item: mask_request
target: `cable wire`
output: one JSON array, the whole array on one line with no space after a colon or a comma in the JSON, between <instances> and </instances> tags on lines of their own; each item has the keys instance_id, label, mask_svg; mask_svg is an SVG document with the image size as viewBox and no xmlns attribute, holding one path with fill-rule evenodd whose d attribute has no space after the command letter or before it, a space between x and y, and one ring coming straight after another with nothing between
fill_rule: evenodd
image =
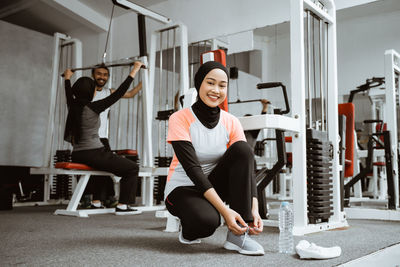
<instances>
[{"instance_id":1,"label":"cable wire","mask_svg":"<svg viewBox=\"0 0 400 267\"><path fill-rule=\"evenodd\" d=\"M102 63L104 64L105 62L107 48L108 44L109 36L111 28L111 27L113 16L115 5L116 4L113 4L110 20L108 29L107 34L106 40L105 47L103 55Z\"/></svg>"}]
</instances>

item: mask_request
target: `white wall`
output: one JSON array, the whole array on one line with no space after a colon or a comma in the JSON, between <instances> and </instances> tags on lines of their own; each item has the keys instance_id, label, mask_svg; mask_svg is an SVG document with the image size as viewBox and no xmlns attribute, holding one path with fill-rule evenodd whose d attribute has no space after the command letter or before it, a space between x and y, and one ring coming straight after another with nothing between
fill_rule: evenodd
<instances>
[{"instance_id":1,"label":"white wall","mask_svg":"<svg viewBox=\"0 0 400 267\"><path fill-rule=\"evenodd\" d=\"M367 78L378 77L384 76L384 52L388 49L394 49L400 52L400 38L398 33L400 22L400 11L384 13L351 19L338 22L337 30L338 54L338 88L340 94L348 94L351 90L364 83Z\"/></svg>"},{"instance_id":2,"label":"white wall","mask_svg":"<svg viewBox=\"0 0 400 267\"><path fill-rule=\"evenodd\" d=\"M50 96L52 77L53 37L2 21L0 21L0 34L3 38L0 43L0 55L1 59L0 70L0 152L0 165L17 166L30 166L41 167L47 164L43 149L46 145L46 133L49 123Z\"/></svg>"}]
</instances>

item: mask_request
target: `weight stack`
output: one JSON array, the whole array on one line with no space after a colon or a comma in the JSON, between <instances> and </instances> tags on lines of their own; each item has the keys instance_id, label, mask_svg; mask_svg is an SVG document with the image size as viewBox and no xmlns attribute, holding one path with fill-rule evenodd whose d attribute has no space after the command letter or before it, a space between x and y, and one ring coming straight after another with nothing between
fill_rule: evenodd
<instances>
[{"instance_id":1,"label":"weight stack","mask_svg":"<svg viewBox=\"0 0 400 267\"><path fill-rule=\"evenodd\" d=\"M156 204L160 204L162 200L163 202L164 196L164 191L166 183L167 176L159 176L154 178L154 197L156 201ZM158 156L160 157L155 157L155 165L158 167L169 167L171 163L172 159L172 157L162 157Z\"/></svg>"},{"instance_id":2,"label":"weight stack","mask_svg":"<svg viewBox=\"0 0 400 267\"><path fill-rule=\"evenodd\" d=\"M327 132L323 132L312 129L307 129L306 137L307 143L307 191L308 213L309 223L314 224L322 222L327 222L332 214L333 216L333 199L332 192L333 194L332 175L332 146L328 139L328 136Z\"/></svg>"},{"instance_id":3,"label":"weight stack","mask_svg":"<svg viewBox=\"0 0 400 267\"><path fill-rule=\"evenodd\" d=\"M53 183L53 187L51 191L51 198L54 199L69 199L72 195L72 180L71 176L67 175L57 175L54 180ZM69 150L57 150L55 155L54 158L54 163L61 162L71 162L71 151Z\"/></svg>"}]
</instances>

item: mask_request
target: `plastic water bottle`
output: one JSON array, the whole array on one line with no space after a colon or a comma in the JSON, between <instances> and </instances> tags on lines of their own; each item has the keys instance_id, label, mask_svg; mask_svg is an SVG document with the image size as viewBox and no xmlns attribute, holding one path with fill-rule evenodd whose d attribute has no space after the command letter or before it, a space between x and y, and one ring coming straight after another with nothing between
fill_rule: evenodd
<instances>
[{"instance_id":1,"label":"plastic water bottle","mask_svg":"<svg viewBox=\"0 0 400 267\"><path fill-rule=\"evenodd\" d=\"M281 204L279 212L279 228L280 232L279 239L279 252L282 253L293 253L294 251L293 228L293 212L291 207L288 202L281 202Z\"/></svg>"}]
</instances>

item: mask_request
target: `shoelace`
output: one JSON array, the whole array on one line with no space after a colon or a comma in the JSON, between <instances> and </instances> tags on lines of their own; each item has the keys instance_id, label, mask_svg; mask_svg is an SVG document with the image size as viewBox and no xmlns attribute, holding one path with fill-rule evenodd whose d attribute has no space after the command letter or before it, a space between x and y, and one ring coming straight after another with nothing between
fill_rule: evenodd
<instances>
[{"instance_id":1,"label":"shoelace","mask_svg":"<svg viewBox=\"0 0 400 267\"><path fill-rule=\"evenodd\" d=\"M247 228L245 233L244 234L244 238L242 243L241 248L243 248L247 238L248 238L249 228Z\"/></svg>"}]
</instances>

